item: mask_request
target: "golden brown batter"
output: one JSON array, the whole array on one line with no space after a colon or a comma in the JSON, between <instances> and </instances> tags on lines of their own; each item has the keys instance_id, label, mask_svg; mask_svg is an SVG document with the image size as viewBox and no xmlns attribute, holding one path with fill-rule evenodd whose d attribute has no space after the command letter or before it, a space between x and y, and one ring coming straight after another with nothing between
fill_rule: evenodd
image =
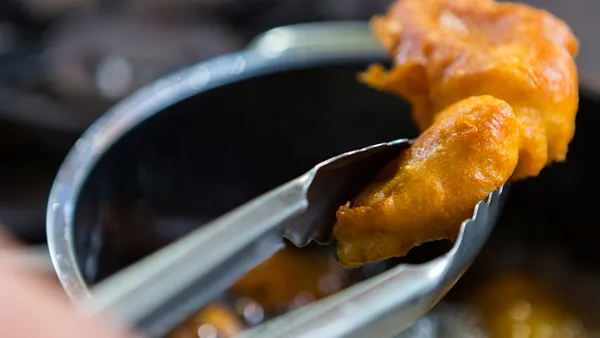
<instances>
[{"instance_id":1,"label":"golden brown batter","mask_svg":"<svg viewBox=\"0 0 600 338\"><path fill-rule=\"evenodd\" d=\"M381 65L373 65L361 79L376 88L401 95L412 103L416 124L423 130L433 123L435 114L461 99L476 95L491 95L508 102L521 122L523 129L519 163L513 177L515 179L537 176L544 166L554 161L564 161L568 146L574 134L575 117L578 104L578 84L576 68L573 58L578 53L578 41L564 22L544 11L526 5L513 3L498 3L492 0L398 0L385 15L374 19L372 25L379 40L394 59L394 68L387 73Z\"/></svg>"},{"instance_id":2,"label":"golden brown batter","mask_svg":"<svg viewBox=\"0 0 600 338\"><path fill-rule=\"evenodd\" d=\"M435 122L418 137L412 146L380 172L373 182L363 190L352 204L340 207L337 213L337 223L333 230L338 242L338 258L343 265L356 266L369 262L375 262L395 256L403 256L412 248L424 242L446 238L455 238L461 223L470 216L476 203L504 184L512 174L517 164L520 141L520 127L511 107L504 101L488 96L467 98L455 104L435 116Z\"/></svg>"},{"instance_id":3,"label":"golden brown batter","mask_svg":"<svg viewBox=\"0 0 600 338\"><path fill-rule=\"evenodd\" d=\"M549 13L522 4L498 3L492 0L398 0L384 16L375 18L372 22L376 35L388 52L394 57L394 67L388 72L380 65L372 65L361 77L362 81L376 88L398 94L411 102L415 121L423 133L409 150L382 172L373 184L368 186L352 204L340 207L334 234L338 241L338 257L343 264L353 266L404 255L412 248L428 241L455 237L462 221L470 215L476 203L508 181L535 176L549 163L564 160L575 129L575 119L578 103L578 84L576 67L573 59L578 50L578 42L568 27Z\"/></svg>"}]
</instances>

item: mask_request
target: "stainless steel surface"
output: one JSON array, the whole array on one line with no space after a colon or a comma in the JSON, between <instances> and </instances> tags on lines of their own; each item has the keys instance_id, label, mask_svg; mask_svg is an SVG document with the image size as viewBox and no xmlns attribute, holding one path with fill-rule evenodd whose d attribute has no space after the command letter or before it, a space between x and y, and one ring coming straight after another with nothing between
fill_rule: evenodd
<instances>
[{"instance_id":1,"label":"stainless steel surface","mask_svg":"<svg viewBox=\"0 0 600 338\"><path fill-rule=\"evenodd\" d=\"M210 89L259 75L320 64L338 65L358 60L385 60L386 56L376 43L369 37L367 25L363 23L363 34L356 34L361 30L358 23L333 23L318 25L303 25L285 28L295 36L303 36L301 40L275 39L275 44L257 41L254 49L220 58L188 68L141 90L115 107L89 129L77 143L65 161L56 179L48 202L47 227L50 253L61 283L74 301L88 301L96 296L90 292L78 267L74 251L73 226L75 204L84 182L101 155L125 134L140 123L171 104ZM304 336L315 337L368 336L374 332L379 336L392 336L410 325L433 306L458 279L482 247L496 218L500 203L501 190L477 206L473 219L465 222L455 246L450 252L426 264L417 266L403 265L324 300L248 333L250 335L285 337ZM341 39L345 27L350 27L351 38ZM307 236L301 236L294 241L301 244ZM327 34L331 32L336 32L327 44ZM294 47L300 40L303 45L301 49ZM148 298L146 306L156 301ZM217 264L215 259L208 266ZM247 240L237 234L241 241ZM311 46L310 41L319 41Z\"/></svg>"},{"instance_id":2,"label":"stainless steel surface","mask_svg":"<svg viewBox=\"0 0 600 338\"><path fill-rule=\"evenodd\" d=\"M178 322L223 293L238 279L279 250L284 247L282 234L298 246L305 246L311 241L326 242L330 240L336 210L360 190L376 172L410 145L410 141L404 139L372 146L342 154L319 164L305 174L255 199L195 231L189 235L100 284L92 290L95 299L84 308L91 313L109 311L150 337L159 337L168 333Z\"/></svg>"},{"instance_id":3,"label":"stainless steel surface","mask_svg":"<svg viewBox=\"0 0 600 338\"><path fill-rule=\"evenodd\" d=\"M363 56L369 55L380 55L384 53L378 41L374 39L371 31L368 27L368 23L359 21L355 22L325 23L307 23L281 27L270 30L260 35L250 42L248 48L253 49L267 57L277 57L283 54L298 53L310 54L316 52L321 54L328 52L339 54L341 44L346 53L351 55L356 54Z\"/></svg>"}]
</instances>

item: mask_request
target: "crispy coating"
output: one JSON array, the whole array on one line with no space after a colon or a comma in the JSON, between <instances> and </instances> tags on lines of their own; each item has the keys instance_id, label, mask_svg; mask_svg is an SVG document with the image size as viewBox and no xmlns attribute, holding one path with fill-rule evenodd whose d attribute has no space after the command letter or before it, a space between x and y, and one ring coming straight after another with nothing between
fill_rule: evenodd
<instances>
[{"instance_id":1,"label":"crispy coating","mask_svg":"<svg viewBox=\"0 0 600 338\"><path fill-rule=\"evenodd\" d=\"M575 129L575 119L578 103L578 81L574 58L578 51L578 41L565 23L547 12L521 4L496 2L492 0L398 0L389 10L386 15L372 19L372 26L377 37L389 53L394 56L394 68L388 72L380 65L372 65L360 78L372 87L400 95L410 101L413 107L413 118L422 131L432 124L436 113L461 99L477 95L491 95L509 102L523 127L520 157L513 179L518 179L535 176L549 163L564 160Z\"/></svg>"},{"instance_id":2,"label":"crispy coating","mask_svg":"<svg viewBox=\"0 0 600 338\"><path fill-rule=\"evenodd\" d=\"M395 256L403 256L412 248L428 241L447 238L454 239L462 222L471 215L475 204L508 181L517 164L520 141L520 125L511 108L505 101L489 96L470 97L449 107L437 115L433 124L416 139L413 145L380 172L371 184L362 191L353 204L339 207L334 234L338 241L337 257L345 266L358 266L368 262L375 262Z\"/></svg>"}]
</instances>

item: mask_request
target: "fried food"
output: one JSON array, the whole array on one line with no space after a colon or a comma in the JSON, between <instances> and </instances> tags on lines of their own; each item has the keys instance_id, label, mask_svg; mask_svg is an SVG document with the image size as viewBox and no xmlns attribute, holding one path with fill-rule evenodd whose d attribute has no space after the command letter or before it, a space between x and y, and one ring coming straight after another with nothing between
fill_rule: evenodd
<instances>
[{"instance_id":1,"label":"fried food","mask_svg":"<svg viewBox=\"0 0 600 338\"><path fill-rule=\"evenodd\" d=\"M328 256L307 253L298 249L288 248L279 252L251 271L234 284L233 290L239 295L250 298L257 302L267 311L275 311L279 308L289 309L326 296L339 290L342 286L342 279L341 267L338 262Z\"/></svg>"},{"instance_id":2,"label":"fried food","mask_svg":"<svg viewBox=\"0 0 600 338\"><path fill-rule=\"evenodd\" d=\"M432 240L455 237L462 221L470 215L475 204L510 179L514 180L537 176L544 167L552 162L564 160L575 129L575 119L578 103L578 82L574 58L578 51L578 41L565 23L546 12L522 4L498 3L492 0L398 0L384 16L375 18L372 22L376 35L388 52L394 56L394 67L388 72L380 65L372 65L360 79L375 88L397 94L409 100L413 107L413 118L423 133L409 150L380 173L376 180L361 193L352 205L342 206L338 211L334 233L338 240L338 257L343 264L353 266L406 254L413 247Z\"/></svg>"},{"instance_id":3,"label":"fried food","mask_svg":"<svg viewBox=\"0 0 600 338\"><path fill-rule=\"evenodd\" d=\"M434 123L415 140L414 144L380 172L371 184L362 191L353 203L339 208L334 233L338 241L337 257L345 266L358 266L368 262L375 262L395 256L403 256L412 248L425 242L444 238L455 239L461 223L472 214L475 205L506 182L512 174L518 162L520 142L520 125L511 108L505 101L489 96L478 96L460 101L436 115Z\"/></svg>"},{"instance_id":4,"label":"fried food","mask_svg":"<svg viewBox=\"0 0 600 338\"><path fill-rule=\"evenodd\" d=\"M487 322L491 338L545 337L550 338L581 338L589 336L582 323L569 312L566 305L541 283L524 275L510 275L495 280L486 286L480 291L475 300L475 305L482 310Z\"/></svg>"},{"instance_id":5,"label":"fried food","mask_svg":"<svg viewBox=\"0 0 600 338\"><path fill-rule=\"evenodd\" d=\"M575 129L575 119L578 103L578 81L574 58L578 51L578 41L565 23L547 12L526 5L513 3L498 3L492 0L398 0L389 10L386 15L372 19L372 26L378 39L394 59L394 67L388 72L380 65L372 65L360 78L372 87L402 96L412 104L414 121L422 131L432 124L436 114L457 101L474 95L492 95L509 103L523 126L519 163L512 178L517 179L536 176L548 163L564 160Z\"/></svg>"}]
</instances>

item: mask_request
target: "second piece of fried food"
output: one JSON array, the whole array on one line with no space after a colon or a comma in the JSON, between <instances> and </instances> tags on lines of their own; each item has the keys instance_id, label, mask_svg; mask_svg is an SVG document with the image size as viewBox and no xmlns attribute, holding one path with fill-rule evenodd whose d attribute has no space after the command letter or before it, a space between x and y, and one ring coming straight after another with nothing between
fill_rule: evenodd
<instances>
[{"instance_id":1,"label":"second piece of fried food","mask_svg":"<svg viewBox=\"0 0 600 338\"><path fill-rule=\"evenodd\" d=\"M459 100L476 95L491 95L509 102L523 126L522 141L519 163L512 179L517 179L535 176L549 163L564 160L575 129L575 119L578 103L578 83L574 57L578 51L578 41L565 23L547 12L521 4L496 2L492 0L398 0L385 15L374 19L372 23L376 36L394 59L394 68L388 72L380 65L371 66L361 79L373 87L401 95L412 103L415 123L423 130L433 123L435 114Z\"/></svg>"},{"instance_id":2,"label":"second piece of fried food","mask_svg":"<svg viewBox=\"0 0 600 338\"><path fill-rule=\"evenodd\" d=\"M403 256L412 248L428 241L447 238L454 239L462 222L471 215L475 204L501 186L510 178L517 164L520 141L520 125L511 108L505 101L489 96L479 96L463 100L449 107L437 115L434 123L417 138L412 146L381 171L370 185L365 188L351 205L342 206L338 211L334 234L338 241L338 258L345 266L358 266L368 262L375 262L395 256Z\"/></svg>"},{"instance_id":3,"label":"second piece of fried food","mask_svg":"<svg viewBox=\"0 0 600 338\"><path fill-rule=\"evenodd\" d=\"M313 253L308 253L304 250L288 247L274 255L241 278L234 284L232 289L240 296L248 297L259 303L267 312L274 313L277 309L294 307L299 297L301 303L310 300L319 299L337 291L342 287L343 274L341 265L330 257ZM333 279L340 279L328 287L323 286L328 283L322 282Z\"/></svg>"}]
</instances>

